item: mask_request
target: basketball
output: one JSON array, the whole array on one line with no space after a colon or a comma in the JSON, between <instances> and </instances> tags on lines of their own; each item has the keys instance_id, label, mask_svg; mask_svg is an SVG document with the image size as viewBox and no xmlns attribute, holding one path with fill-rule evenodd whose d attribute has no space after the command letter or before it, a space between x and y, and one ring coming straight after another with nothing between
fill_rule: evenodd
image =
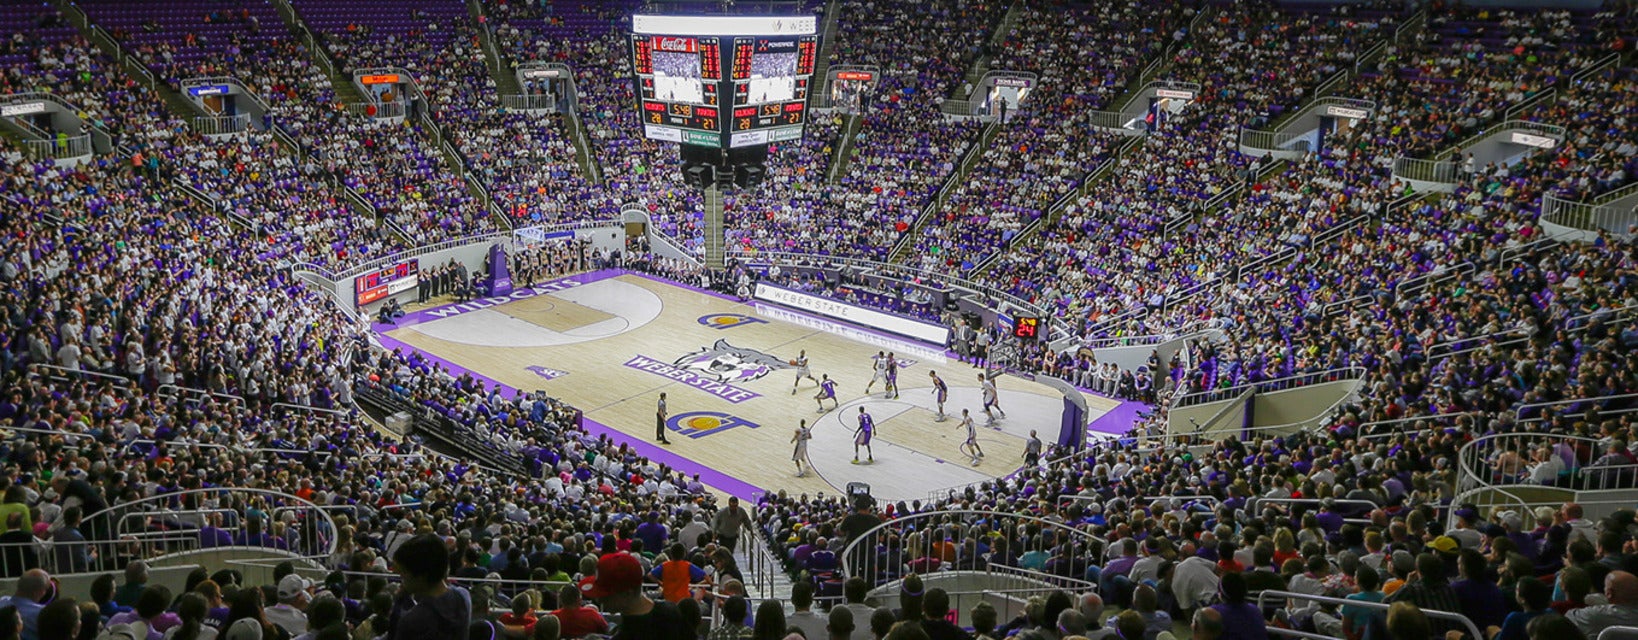
<instances>
[{"instance_id":1,"label":"basketball","mask_svg":"<svg viewBox=\"0 0 1638 640\"><path fill-rule=\"evenodd\" d=\"M796 366L797 364L797 360L793 359L792 359L788 361L791 366Z\"/></svg>"}]
</instances>

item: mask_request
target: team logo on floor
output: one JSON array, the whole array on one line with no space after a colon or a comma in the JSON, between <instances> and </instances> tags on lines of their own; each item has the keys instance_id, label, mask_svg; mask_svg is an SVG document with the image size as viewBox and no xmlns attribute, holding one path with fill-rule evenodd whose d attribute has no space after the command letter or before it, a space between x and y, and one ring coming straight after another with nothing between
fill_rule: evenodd
<instances>
[{"instance_id":1,"label":"team logo on floor","mask_svg":"<svg viewBox=\"0 0 1638 640\"><path fill-rule=\"evenodd\" d=\"M568 375L568 372L554 369L548 367L537 365L533 365L525 368L529 371L546 380L551 380Z\"/></svg>"},{"instance_id":2,"label":"team logo on floor","mask_svg":"<svg viewBox=\"0 0 1638 640\"><path fill-rule=\"evenodd\" d=\"M775 370L793 368L786 360L752 349L736 347L723 340L717 340L714 344L679 358L674 362L674 366L700 376L726 383L740 383L760 379Z\"/></svg>"},{"instance_id":3,"label":"team logo on floor","mask_svg":"<svg viewBox=\"0 0 1638 640\"><path fill-rule=\"evenodd\" d=\"M719 330L723 330L747 324L766 323L765 320L741 314L728 313L707 314L696 319L699 324Z\"/></svg>"},{"instance_id":4,"label":"team logo on floor","mask_svg":"<svg viewBox=\"0 0 1638 640\"><path fill-rule=\"evenodd\" d=\"M725 413L713 411L696 411L677 414L667 420L667 429L692 438L698 438L728 430L737 427L760 428L759 424Z\"/></svg>"}]
</instances>

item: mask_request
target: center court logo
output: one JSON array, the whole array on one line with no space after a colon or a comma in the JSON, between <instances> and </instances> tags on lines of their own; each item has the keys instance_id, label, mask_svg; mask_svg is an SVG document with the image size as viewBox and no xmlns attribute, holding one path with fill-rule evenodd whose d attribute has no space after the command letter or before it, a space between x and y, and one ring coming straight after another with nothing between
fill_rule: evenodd
<instances>
[{"instance_id":1,"label":"center court logo","mask_svg":"<svg viewBox=\"0 0 1638 640\"><path fill-rule=\"evenodd\" d=\"M727 313L703 315L696 319L699 324L719 330L723 330L743 325L760 323L765 324L765 320L741 314Z\"/></svg>"},{"instance_id":2,"label":"center court logo","mask_svg":"<svg viewBox=\"0 0 1638 640\"><path fill-rule=\"evenodd\" d=\"M724 340L717 340L714 344L679 358L674 362L674 366L725 383L741 383L762 378L774 370L793 368L786 361L754 349L736 347Z\"/></svg>"},{"instance_id":3,"label":"center court logo","mask_svg":"<svg viewBox=\"0 0 1638 640\"><path fill-rule=\"evenodd\" d=\"M726 413L711 411L697 411L677 414L667 420L667 429L692 438L698 438L728 430L737 427L760 428L759 424Z\"/></svg>"}]
</instances>

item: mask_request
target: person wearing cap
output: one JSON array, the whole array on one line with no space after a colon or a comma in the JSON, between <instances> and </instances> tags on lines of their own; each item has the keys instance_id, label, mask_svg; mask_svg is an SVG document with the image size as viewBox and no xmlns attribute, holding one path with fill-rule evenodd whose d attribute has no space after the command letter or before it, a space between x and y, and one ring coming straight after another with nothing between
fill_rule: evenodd
<instances>
[{"instance_id":1,"label":"person wearing cap","mask_svg":"<svg viewBox=\"0 0 1638 640\"><path fill-rule=\"evenodd\" d=\"M306 610L312 599L308 592L313 583L299 575L292 573L281 578L277 585L278 603L265 609L265 616L267 620L280 627L293 636L305 633L308 629Z\"/></svg>"},{"instance_id":2,"label":"person wearing cap","mask_svg":"<svg viewBox=\"0 0 1638 640\"><path fill-rule=\"evenodd\" d=\"M681 614L676 605L664 601L656 602L642 593L643 582L641 565L635 557L625 551L603 555L597 562L596 575L581 581L580 587L583 597L600 601L606 611L621 614L621 620L612 637L616 640L692 640L693 636L684 626Z\"/></svg>"},{"instance_id":3,"label":"person wearing cap","mask_svg":"<svg viewBox=\"0 0 1638 640\"><path fill-rule=\"evenodd\" d=\"M467 640L472 609L472 599L466 589L446 583L449 567L448 552L441 538L431 533L413 536L401 544L392 558L393 570L403 579L390 616L387 640Z\"/></svg>"},{"instance_id":4,"label":"person wearing cap","mask_svg":"<svg viewBox=\"0 0 1638 640\"><path fill-rule=\"evenodd\" d=\"M1457 518L1456 526L1451 530L1446 532L1446 536L1454 539L1462 548L1479 548L1482 543L1482 534L1477 528L1477 524L1480 519L1477 510L1469 506L1455 510ZM1445 551L1441 549L1441 553L1454 553L1455 550Z\"/></svg>"}]
</instances>

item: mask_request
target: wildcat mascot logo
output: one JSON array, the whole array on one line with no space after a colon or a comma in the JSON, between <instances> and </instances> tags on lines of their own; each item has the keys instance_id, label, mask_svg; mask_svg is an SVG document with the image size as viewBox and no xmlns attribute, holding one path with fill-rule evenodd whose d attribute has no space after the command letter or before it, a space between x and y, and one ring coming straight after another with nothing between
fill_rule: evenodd
<instances>
[{"instance_id":1,"label":"wildcat mascot logo","mask_svg":"<svg viewBox=\"0 0 1638 640\"><path fill-rule=\"evenodd\" d=\"M725 340L719 339L710 347L706 347L677 359L674 363L676 367L693 373L699 376L730 384L760 379L775 370L793 368L788 363L776 357L756 350L732 346Z\"/></svg>"}]
</instances>

